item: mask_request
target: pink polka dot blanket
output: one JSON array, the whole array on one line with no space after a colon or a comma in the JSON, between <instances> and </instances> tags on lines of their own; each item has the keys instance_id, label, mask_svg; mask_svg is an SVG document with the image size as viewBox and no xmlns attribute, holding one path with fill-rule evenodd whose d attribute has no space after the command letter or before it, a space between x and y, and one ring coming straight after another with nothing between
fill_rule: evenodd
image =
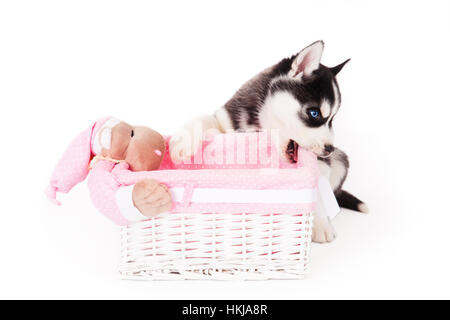
<instances>
[{"instance_id":1,"label":"pink polka dot blanket","mask_svg":"<svg viewBox=\"0 0 450 320\"><path fill-rule=\"evenodd\" d=\"M137 220L148 219L128 211L133 210L131 197L125 190L139 181L148 178L155 179L168 187L171 193L173 202L171 212L176 213L290 213L313 212L317 198L317 186L319 173L316 156L307 150L299 149L297 163L289 163L281 156L272 134L264 132L232 133L215 135L212 141L205 141L189 162L174 163L170 157L169 144L170 137L166 137L166 155L159 170L134 172L129 170L127 163L116 163L102 160L95 163L89 173L88 182L92 201L99 211L119 225L126 225Z\"/></svg>"}]
</instances>

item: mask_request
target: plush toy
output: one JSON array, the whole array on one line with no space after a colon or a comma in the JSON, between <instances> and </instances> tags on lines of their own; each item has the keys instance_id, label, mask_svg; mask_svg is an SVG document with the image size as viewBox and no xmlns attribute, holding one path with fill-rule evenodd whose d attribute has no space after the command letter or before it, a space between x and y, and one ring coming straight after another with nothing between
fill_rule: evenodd
<instances>
[{"instance_id":1,"label":"plush toy","mask_svg":"<svg viewBox=\"0 0 450 320\"><path fill-rule=\"evenodd\" d=\"M130 210L122 210L116 202L115 195L118 189L127 184L120 181L116 172L133 171L149 171L158 169L163 159L165 152L165 140L158 132L146 127L135 127L114 118L104 118L97 121L86 130L80 134L76 138L69 146L55 169L46 192L47 197L56 204L61 205L56 198L57 192L67 193L77 184L82 181L89 175L88 182L91 198L96 208L116 223L120 225L126 225L131 221L154 216L162 212L169 211L172 206L171 196L166 186L153 179L144 179L136 182L132 188L132 201L137 213L131 213L135 217L130 217Z\"/></svg>"}]
</instances>

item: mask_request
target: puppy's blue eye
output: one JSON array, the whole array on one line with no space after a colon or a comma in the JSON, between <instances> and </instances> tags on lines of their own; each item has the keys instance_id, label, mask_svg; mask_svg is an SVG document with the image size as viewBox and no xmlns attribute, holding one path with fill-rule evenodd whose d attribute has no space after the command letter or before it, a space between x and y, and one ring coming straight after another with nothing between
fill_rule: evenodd
<instances>
[{"instance_id":1,"label":"puppy's blue eye","mask_svg":"<svg viewBox=\"0 0 450 320\"><path fill-rule=\"evenodd\" d=\"M311 117L316 119L320 117L320 111L316 108L312 108L308 110L309 113Z\"/></svg>"}]
</instances>

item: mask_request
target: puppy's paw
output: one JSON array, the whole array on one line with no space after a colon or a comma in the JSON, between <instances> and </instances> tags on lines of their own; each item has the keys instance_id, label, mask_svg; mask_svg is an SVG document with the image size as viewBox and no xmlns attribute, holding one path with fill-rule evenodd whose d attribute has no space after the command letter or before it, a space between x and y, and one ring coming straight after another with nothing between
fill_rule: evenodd
<instances>
[{"instance_id":1,"label":"puppy's paw","mask_svg":"<svg viewBox=\"0 0 450 320\"><path fill-rule=\"evenodd\" d=\"M199 148L202 141L202 137L195 137L188 133L183 131L183 132L178 133L171 138L169 144L170 155L173 162L178 163L184 162L187 163L189 162L191 158Z\"/></svg>"},{"instance_id":2,"label":"puppy's paw","mask_svg":"<svg viewBox=\"0 0 450 320\"><path fill-rule=\"evenodd\" d=\"M330 221L328 217L314 217L313 226L312 237L312 241L318 243L322 243L331 242L335 239L336 235L336 234L335 230Z\"/></svg>"}]
</instances>

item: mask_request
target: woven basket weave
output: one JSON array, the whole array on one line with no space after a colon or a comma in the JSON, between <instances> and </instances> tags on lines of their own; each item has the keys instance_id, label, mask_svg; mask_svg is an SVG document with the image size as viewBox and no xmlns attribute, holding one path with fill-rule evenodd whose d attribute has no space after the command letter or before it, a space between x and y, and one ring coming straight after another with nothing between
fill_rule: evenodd
<instances>
[{"instance_id":1,"label":"woven basket weave","mask_svg":"<svg viewBox=\"0 0 450 320\"><path fill-rule=\"evenodd\" d=\"M121 231L121 253L120 272L123 278L162 280L199 279L215 279L219 280L236 279L254 280L275 279L301 279L309 269L312 217L311 213L299 214L253 214L239 213L235 214L177 213L162 215L153 219L123 227Z\"/></svg>"}]
</instances>

